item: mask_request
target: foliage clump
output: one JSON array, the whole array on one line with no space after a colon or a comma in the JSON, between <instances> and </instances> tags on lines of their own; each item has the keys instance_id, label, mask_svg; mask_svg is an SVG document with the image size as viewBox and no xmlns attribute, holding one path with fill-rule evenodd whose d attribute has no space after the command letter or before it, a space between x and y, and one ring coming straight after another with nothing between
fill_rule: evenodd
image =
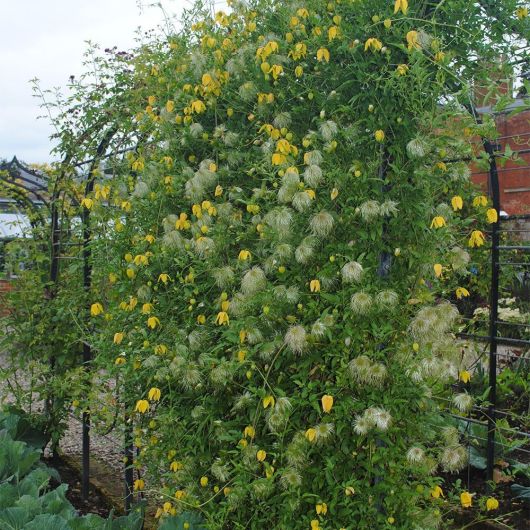
<instances>
[{"instance_id":1,"label":"foliage clump","mask_svg":"<svg viewBox=\"0 0 530 530\"><path fill-rule=\"evenodd\" d=\"M516 55L528 28L512 0L497 2L363 1L232 3L230 11L212 14L198 6L183 32L152 42L121 58L113 85L84 113L91 129L119 138L110 147L135 144L124 158L115 157L91 177L97 182L79 202L95 233L90 244L93 268L89 323L84 337L96 354L93 365L116 379L118 401L134 419L134 444L140 449L136 464L147 476L136 484L162 496L158 516L199 510L209 528L390 528L429 530L440 527L442 498L437 473L461 470L468 456L457 431L440 414L441 396L452 398L450 386L457 388L453 408L464 412L471 405L460 381L476 360L475 352L451 335L459 316L456 301L469 295L470 261L480 259L487 223L495 222L497 213L471 186L467 162L478 154L481 139L496 134L490 120L480 121L474 109L475 88L486 86L494 95L498 71L491 82L491 65L502 56ZM62 149L71 149L71 123L66 120ZM82 157L98 153L82 136Z\"/></svg>"}]
</instances>

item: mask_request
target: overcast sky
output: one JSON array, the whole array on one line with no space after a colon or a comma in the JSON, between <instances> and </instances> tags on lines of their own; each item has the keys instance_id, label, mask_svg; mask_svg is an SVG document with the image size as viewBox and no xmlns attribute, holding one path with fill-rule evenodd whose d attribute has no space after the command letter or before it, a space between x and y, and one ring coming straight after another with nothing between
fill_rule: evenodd
<instances>
[{"instance_id":1,"label":"overcast sky","mask_svg":"<svg viewBox=\"0 0 530 530\"><path fill-rule=\"evenodd\" d=\"M64 87L70 75L79 75L82 70L82 61L87 39L98 43L102 49L116 45L122 50L133 46L137 28L152 29L163 22L163 12L158 8L139 8L136 0L0 0L0 17L2 28L0 32L0 158L12 159L13 155L29 163L49 162L53 159L49 154L51 144L48 138L52 130L46 121L36 119L42 113L37 99L33 97L29 80L36 77L40 80L43 88ZM178 15L184 7L189 6L189 0L163 0L164 10L173 15Z\"/></svg>"}]
</instances>

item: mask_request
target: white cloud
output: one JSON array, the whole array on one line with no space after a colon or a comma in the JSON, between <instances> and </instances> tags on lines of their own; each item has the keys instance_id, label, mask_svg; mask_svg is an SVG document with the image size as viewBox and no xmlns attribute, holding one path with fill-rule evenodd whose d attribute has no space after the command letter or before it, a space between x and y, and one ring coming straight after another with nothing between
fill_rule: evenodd
<instances>
[{"instance_id":1,"label":"white cloud","mask_svg":"<svg viewBox=\"0 0 530 530\"><path fill-rule=\"evenodd\" d=\"M87 40L98 43L102 49L115 46L122 50L128 49L134 45L137 28L141 26L143 30L153 29L164 21L162 10L155 7L139 9L136 0L0 0L0 18L2 25L0 36L0 127L0 158L10 158L14 155L27 162L46 162L53 159L49 154L52 145L48 138L52 132L52 126L44 120L36 120L42 113L39 100L33 97L29 79L39 78L42 88L65 87L70 75L78 75L83 71L82 62ZM163 4L167 13L178 14L190 3L186 0L164 0Z\"/></svg>"}]
</instances>

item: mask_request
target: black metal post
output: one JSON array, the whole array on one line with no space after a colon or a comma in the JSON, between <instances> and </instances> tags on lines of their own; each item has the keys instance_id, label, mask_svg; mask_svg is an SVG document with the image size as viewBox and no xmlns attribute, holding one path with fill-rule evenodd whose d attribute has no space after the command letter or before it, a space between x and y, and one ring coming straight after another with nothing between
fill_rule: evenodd
<instances>
[{"instance_id":1,"label":"black metal post","mask_svg":"<svg viewBox=\"0 0 530 530\"><path fill-rule=\"evenodd\" d=\"M125 418L125 437L124 442L125 448L124 455L125 471L124 475L125 483L125 511L128 515L130 512L134 498L134 491L133 484L134 480L133 459L132 425L130 424L131 418L127 416Z\"/></svg>"},{"instance_id":2,"label":"black metal post","mask_svg":"<svg viewBox=\"0 0 530 530\"><path fill-rule=\"evenodd\" d=\"M88 208L83 208L81 214L83 226L83 283L84 291L87 297L87 314L90 319L90 300L88 298L92 284L92 266L91 259L92 255L90 245L92 234L90 223L90 212ZM90 467L90 411L85 409L82 416L82 481L81 488L83 500L87 500L89 495ZM105 152L117 129L111 128L104 136L97 148L95 157L90 165L88 177L85 188L85 196L92 192L94 188L95 180L94 174L100 159ZM84 341L82 354L83 358L83 366L87 369L92 357L91 345L86 341Z\"/></svg>"},{"instance_id":3,"label":"black metal post","mask_svg":"<svg viewBox=\"0 0 530 530\"><path fill-rule=\"evenodd\" d=\"M490 317L489 328L490 349L489 354L489 395L487 445L487 479L492 481L495 461L496 404L497 400L496 390L497 378L497 360L498 310L499 288L499 239L500 203L499 180L494 148L490 140L484 140L484 147L489 157L490 168L489 175L489 188L494 207L497 212L497 220L492 226L491 234L492 238L491 259Z\"/></svg>"}]
</instances>

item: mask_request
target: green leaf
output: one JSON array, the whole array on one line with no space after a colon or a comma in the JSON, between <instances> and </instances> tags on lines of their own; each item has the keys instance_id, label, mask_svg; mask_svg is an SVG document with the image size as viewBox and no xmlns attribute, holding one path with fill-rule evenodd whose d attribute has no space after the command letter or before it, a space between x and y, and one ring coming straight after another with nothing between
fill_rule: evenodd
<instances>
[{"instance_id":1,"label":"green leaf","mask_svg":"<svg viewBox=\"0 0 530 530\"><path fill-rule=\"evenodd\" d=\"M36 516L33 520L24 526L24 530L69 530L68 522L64 519L57 515L45 514L41 514Z\"/></svg>"},{"instance_id":2,"label":"green leaf","mask_svg":"<svg viewBox=\"0 0 530 530\"><path fill-rule=\"evenodd\" d=\"M3 530L18 530L22 529L31 517L28 513L24 508L15 507L11 507L4 510L0 511L0 528Z\"/></svg>"},{"instance_id":3,"label":"green leaf","mask_svg":"<svg viewBox=\"0 0 530 530\"><path fill-rule=\"evenodd\" d=\"M515 497L513 498L517 499L521 499L528 503L530 503L530 487L526 487L521 485L515 484L511 485L511 490Z\"/></svg>"}]
</instances>

